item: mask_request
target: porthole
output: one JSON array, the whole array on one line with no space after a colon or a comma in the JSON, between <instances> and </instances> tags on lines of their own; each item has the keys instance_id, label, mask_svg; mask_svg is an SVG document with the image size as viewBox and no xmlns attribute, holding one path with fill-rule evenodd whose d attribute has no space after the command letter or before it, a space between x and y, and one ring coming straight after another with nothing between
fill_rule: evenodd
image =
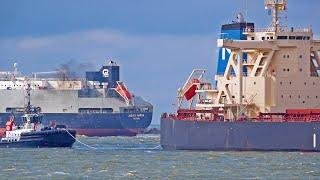
<instances>
[{"instance_id":1,"label":"porthole","mask_svg":"<svg viewBox=\"0 0 320 180\"><path fill-rule=\"evenodd\" d=\"M313 82L313 85L315 85L315 82Z\"/></svg>"},{"instance_id":2,"label":"porthole","mask_svg":"<svg viewBox=\"0 0 320 180\"><path fill-rule=\"evenodd\" d=\"M302 72L302 68L300 68L300 72Z\"/></svg>"},{"instance_id":3,"label":"porthole","mask_svg":"<svg viewBox=\"0 0 320 180\"><path fill-rule=\"evenodd\" d=\"M254 85L256 85L256 82L254 82Z\"/></svg>"},{"instance_id":4,"label":"porthole","mask_svg":"<svg viewBox=\"0 0 320 180\"><path fill-rule=\"evenodd\" d=\"M281 95L281 98L283 98L283 95Z\"/></svg>"},{"instance_id":5,"label":"porthole","mask_svg":"<svg viewBox=\"0 0 320 180\"><path fill-rule=\"evenodd\" d=\"M287 70L289 73L289 68Z\"/></svg>"},{"instance_id":6,"label":"porthole","mask_svg":"<svg viewBox=\"0 0 320 180\"><path fill-rule=\"evenodd\" d=\"M286 71L286 69L283 69L283 71Z\"/></svg>"},{"instance_id":7,"label":"porthole","mask_svg":"<svg viewBox=\"0 0 320 180\"><path fill-rule=\"evenodd\" d=\"M304 82L304 86L305 85L308 83Z\"/></svg>"},{"instance_id":8,"label":"porthole","mask_svg":"<svg viewBox=\"0 0 320 180\"><path fill-rule=\"evenodd\" d=\"M290 98L293 96L289 95L289 99Z\"/></svg>"},{"instance_id":9,"label":"porthole","mask_svg":"<svg viewBox=\"0 0 320 180\"><path fill-rule=\"evenodd\" d=\"M304 56L300 55L300 59L302 59L302 57Z\"/></svg>"},{"instance_id":10,"label":"porthole","mask_svg":"<svg viewBox=\"0 0 320 180\"><path fill-rule=\"evenodd\" d=\"M283 55L283 58L286 58L286 55Z\"/></svg>"},{"instance_id":11,"label":"porthole","mask_svg":"<svg viewBox=\"0 0 320 180\"><path fill-rule=\"evenodd\" d=\"M298 98L300 98L300 95L298 95Z\"/></svg>"},{"instance_id":12,"label":"porthole","mask_svg":"<svg viewBox=\"0 0 320 180\"><path fill-rule=\"evenodd\" d=\"M290 86L292 83L293 82L289 82Z\"/></svg>"},{"instance_id":13,"label":"porthole","mask_svg":"<svg viewBox=\"0 0 320 180\"><path fill-rule=\"evenodd\" d=\"M303 105L305 102L306 101L302 101Z\"/></svg>"},{"instance_id":14,"label":"porthole","mask_svg":"<svg viewBox=\"0 0 320 180\"><path fill-rule=\"evenodd\" d=\"M280 82L280 85L282 85L282 82Z\"/></svg>"},{"instance_id":15,"label":"porthole","mask_svg":"<svg viewBox=\"0 0 320 180\"><path fill-rule=\"evenodd\" d=\"M318 96L316 96L316 99L318 99Z\"/></svg>"},{"instance_id":16,"label":"porthole","mask_svg":"<svg viewBox=\"0 0 320 180\"><path fill-rule=\"evenodd\" d=\"M288 58L291 56L287 55L287 59Z\"/></svg>"}]
</instances>

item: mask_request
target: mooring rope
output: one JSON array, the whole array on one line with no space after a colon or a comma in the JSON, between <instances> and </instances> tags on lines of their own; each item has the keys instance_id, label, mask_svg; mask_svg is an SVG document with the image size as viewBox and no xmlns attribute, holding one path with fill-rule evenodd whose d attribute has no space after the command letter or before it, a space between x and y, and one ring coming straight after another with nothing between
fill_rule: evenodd
<instances>
[{"instance_id":1,"label":"mooring rope","mask_svg":"<svg viewBox=\"0 0 320 180\"><path fill-rule=\"evenodd\" d=\"M97 150L97 148L84 143L79 140L71 134L68 130L64 128L63 130L64 130L74 139L81 144L91 149L93 149ZM161 145L159 145L152 148L148 148L151 150L154 150L161 149ZM148 150L147 148L146 150Z\"/></svg>"},{"instance_id":2,"label":"mooring rope","mask_svg":"<svg viewBox=\"0 0 320 180\"><path fill-rule=\"evenodd\" d=\"M79 140L75 137L66 129L64 129L71 137L81 144L89 148L94 149L98 149L94 147L84 143Z\"/></svg>"}]
</instances>

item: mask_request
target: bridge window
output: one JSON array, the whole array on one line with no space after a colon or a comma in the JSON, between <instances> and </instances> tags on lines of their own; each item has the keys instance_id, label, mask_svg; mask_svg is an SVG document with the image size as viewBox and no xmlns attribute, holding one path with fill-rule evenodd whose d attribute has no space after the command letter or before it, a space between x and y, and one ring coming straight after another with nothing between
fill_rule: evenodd
<instances>
[{"instance_id":1,"label":"bridge window","mask_svg":"<svg viewBox=\"0 0 320 180\"><path fill-rule=\"evenodd\" d=\"M279 40L283 40L288 39L288 36L278 36L277 39Z\"/></svg>"},{"instance_id":2,"label":"bridge window","mask_svg":"<svg viewBox=\"0 0 320 180\"><path fill-rule=\"evenodd\" d=\"M298 36L297 35L296 40L303 40L303 36Z\"/></svg>"},{"instance_id":3,"label":"bridge window","mask_svg":"<svg viewBox=\"0 0 320 180\"><path fill-rule=\"evenodd\" d=\"M100 108L79 108L78 111L80 113L84 113L91 114L96 113L94 114L99 113L100 113Z\"/></svg>"},{"instance_id":4,"label":"bridge window","mask_svg":"<svg viewBox=\"0 0 320 180\"><path fill-rule=\"evenodd\" d=\"M102 108L102 113L112 113L113 111L113 109L111 108Z\"/></svg>"},{"instance_id":5,"label":"bridge window","mask_svg":"<svg viewBox=\"0 0 320 180\"><path fill-rule=\"evenodd\" d=\"M295 36L289 36L290 41L291 40L295 40Z\"/></svg>"}]
</instances>

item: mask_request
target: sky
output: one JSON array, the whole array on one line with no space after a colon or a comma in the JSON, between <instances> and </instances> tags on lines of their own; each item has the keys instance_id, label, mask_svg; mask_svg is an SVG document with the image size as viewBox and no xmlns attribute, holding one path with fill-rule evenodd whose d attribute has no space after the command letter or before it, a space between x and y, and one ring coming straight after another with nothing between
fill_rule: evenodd
<instances>
[{"instance_id":1,"label":"sky","mask_svg":"<svg viewBox=\"0 0 320 180\"><path fill-rule=\"evenodd\" d=\"M216 69L217 57L216 41L222 24L229 23L233 20L238 12L242 12L250 22L256 22L255 26L262 28L270 25L271 19L264 7L263 0L156 0L57 0L31 0L27 1L11 0L0 0L0 71L13 70L13 63L17 62L21 72L28 74L32 72L53 70L70 61L80 64L87 64L92 71L107 63L107 59L114 59L121 67L121 78L132 93L143 97L154 105L154 113L153 124L159 124L161 112L174 112L177 108L176 104L177 89L182 86L194 68L207 69L206 79L213 80ZM319 0L289 0L288 10L283 21L289 27L307 27L312 26L315 36L320 38L320 21ZM85 70L79 69L80 73Z\"/></svg>"}]
</instances>

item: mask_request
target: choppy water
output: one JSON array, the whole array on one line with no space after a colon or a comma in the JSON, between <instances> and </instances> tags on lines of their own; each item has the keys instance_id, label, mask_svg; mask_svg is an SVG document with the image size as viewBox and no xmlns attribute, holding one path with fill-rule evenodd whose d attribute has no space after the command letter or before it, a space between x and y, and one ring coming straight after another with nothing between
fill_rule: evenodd
<instances>
[{"instance_id":1,"label":"choppy water","mask_svg":"<svg viewBox=\"0 0 320 180\"><path fill-rule=\"evenodd\" d=\"M96 150L86 148L77 142L72 149L1 149L0 158L0 179L69 179L212 179L216 178L233 179L254 179L264 178L278 179L280 178L301 179L309 178L314 179L320 179L320 153L299 153L277 152L212 152L190 151L163 151L159 146L160 135L145 135L136 137L105 137L101 138L83 137L78 137L81 141L97 148Z\"/></svg>"}]
</instances>

